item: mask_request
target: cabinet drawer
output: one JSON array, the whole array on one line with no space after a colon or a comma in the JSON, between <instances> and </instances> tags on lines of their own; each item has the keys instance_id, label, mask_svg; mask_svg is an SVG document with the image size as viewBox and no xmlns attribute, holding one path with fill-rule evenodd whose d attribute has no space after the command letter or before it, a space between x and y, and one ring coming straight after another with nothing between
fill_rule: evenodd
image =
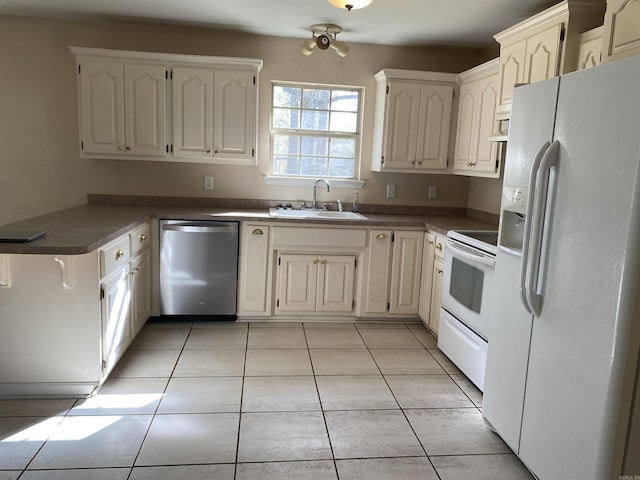
<instances>
[{"instance_id":1,"label":"cabinet drawer","mask_svg":"<svg viewBox=\"0 0 640 480\"><path fill-rule=\"evenodd\" d=\"M273 227L273 246L282 246L325 247L364 248L366 245L367 232L364 230L358 230L323 228L287 227Z\"/></svg>"},{"instance_id":2,"label":"cabinet drawer","mask_svg":"<svg viewBox=\"0 0 640 480\"><path fill-rule=\"evenodd\" d=\"M434 246L435 253L435 257L440 259L443 260L446 247L446 236L441 235L436 233L435 238L435 248Z\"/></svg>"},{"instance_id":3,"label":"cabinet drawer","mask_svg":"<svg viewBox=\"0 0 640 480\"><path fill-rule=\"evenodd\" d=\"M128 235L118 239L102 248L99 251L101 274L102 277L106 276L117 268L127 263L130 257L130 241Z\"/></svg>"},{"instance_id":4,"label":"cabinet drawer","mask_svg":"<svg viewBox=\"0 0 640 480\"><path fill-rule=\"evenodd\" d=\"M140 251L146 248L150 245L150 226L148 223L139 227L134 230L129 234L130 248L131 255L134 255Z\"/></svg>"}]
</instances>

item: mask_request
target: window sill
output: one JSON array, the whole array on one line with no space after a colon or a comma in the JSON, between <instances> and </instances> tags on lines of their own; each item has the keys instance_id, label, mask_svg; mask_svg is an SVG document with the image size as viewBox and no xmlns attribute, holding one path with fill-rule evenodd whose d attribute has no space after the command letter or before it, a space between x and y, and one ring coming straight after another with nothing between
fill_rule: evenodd
<instances>
[{"instance_id":1,"label":"window sill","mask_svg":"<svg viewBox=\"0 0 640 480\"><path fill-rule=\"evenodd\" d=\"M301 178L291 177L269 176L264 176L264 181L265 185L276 186L312 186L317 179L318 178ZM327 179L332 189L333 188L342 188L346 189L359 190L363 188L366 182L360 180L346 179Z\"/></svg>"}]
</instances>

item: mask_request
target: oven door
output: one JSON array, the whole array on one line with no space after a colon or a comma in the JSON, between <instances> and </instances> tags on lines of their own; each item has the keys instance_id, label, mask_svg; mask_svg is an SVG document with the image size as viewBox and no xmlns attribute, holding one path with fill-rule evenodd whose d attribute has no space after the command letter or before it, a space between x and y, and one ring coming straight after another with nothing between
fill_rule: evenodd
<instances>
[{"instance_id":1,"label":"oven door","mask_svg":"<svg viewBox=\"0 0 640 480\"><path fill-rule=\"evenodd\" d=\"M468 327L486 340L489 338L489 329L495 261L495 257L482 251L452 239L448 239L445 254L445 263L442 293L442 306Z\"/></svg>"}]
</instances>

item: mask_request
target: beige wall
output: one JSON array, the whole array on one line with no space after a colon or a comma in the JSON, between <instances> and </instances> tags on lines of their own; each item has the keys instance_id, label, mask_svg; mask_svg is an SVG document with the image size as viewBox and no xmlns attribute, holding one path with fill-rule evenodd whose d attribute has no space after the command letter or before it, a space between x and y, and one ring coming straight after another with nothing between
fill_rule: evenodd
<instances>
[{"instance_id":1,"label":"beige wall","mask_svg":"<svg viewBox=\"0 0 640 480\"><path fill-rule=\"evenodd\" d=\"M25 218L85 203L87 193L249 198L288 200L309 199L311 192L304 188L265 186L263 180L269 169L269 116L270 84L271 80L283 80L365 86L361 178L367 182L360 195L361 202L463 207L467 205L469 178L449 175L411 175L374 173L370 171L375 83L372 75L383 67L390 68L459 72L486 60L488 51L450 48L402 48L354 44L348 57L342 59L331 50L306 57L298 51L302 40L274 37L262 37L212 29L44 19L0 16L0 225ZM245 167L175 163L79 159L75 61L67 46L73 46L193 54L262 58L264 62L260 83L258 167ZM351 191L333 188L331 193L324 193L321 201L350 200ZM397 185L397 198L389 201L383 197L388 182ZM203 175L215 176L214 192L203 191ZM427 200L427 185L438 185L440 194L437 200ZM487 202L487 210L494 210L493 202Z\"/></svg>"}]
</instances>

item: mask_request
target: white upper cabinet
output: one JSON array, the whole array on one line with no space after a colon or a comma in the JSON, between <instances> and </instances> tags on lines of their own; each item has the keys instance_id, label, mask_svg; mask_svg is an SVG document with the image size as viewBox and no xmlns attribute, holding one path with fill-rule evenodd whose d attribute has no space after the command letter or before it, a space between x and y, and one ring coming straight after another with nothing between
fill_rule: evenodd
<instances>
[{"instance_id":1,"label":"white upper cabinet","mask_svg":"<svg viewBox=\"0 0 640 480\"><path fill-rule=\"evenodd\" d=\"M79 68L79 76L81 152L85 154L98 154L123 156L125 152L124 101L124 92L123 69L122 64L107 62L92 62L86 61Z\"/></svg>"},{"instance_id":2,"label":"white upper cabinet","mask_svg":"<svg viewBox=\"0 0 640 480\"><path fill-rule=\"evenodd\" d=\"M603 54L603 61L607 62L626 57L640 53L640 0L607 0L607 9L604 21Z\"/></svg>"},{"instance_id":3,"label":"white upper cabinet","mask_svg":"<svg viewBox=\"0 0 640 480\"><path fill-rule=\"evenodd\" d=\"M500 171L499 144L488 139L498 131L498 125L495 119L495 110L498 102L499 88L499 60L496 59L459 74L460 90L453 172L462 175L490 177L498 178Z\"/></svg>"},{"instance_id":4,"label":"white upper cabinet","mask_svg":"<svg viewBox=\"0 0 640 480\"><path fill-rule=\"evenodd\" d=\"M521 83L532 83L577 70L580 41L580 34L601 24L604 16L604 4L602 0L564 0L556 5L493 36L500 45L499 101L496 111L496 118L501 121L510 117L511 103L514 85Z\"/></svg>"},{"instance_id":5,"label":"white upper cabinet","mask_svg":"<svg viewBox=\"0 0 640 480\"><path fill-rule=\"evenodd\" d=\"M256 79L254 71L223 68L215 69L214 100L215 109L214 116L214 155L227 163L241 163L254 164L256 140Z\"/></svg>"},{"instance_id":6,"label":"white upper cabinet","mask_svg":"<svg viewBox=\"0 0 640 480\"><path fill-rule=\"evenodd\" d=\"M383 171L417 173L447 173L448 161L448 149L453 93L456 76L452 74L385 69L376 74L377 87L373 147L372 171Z\"/></svg>"},{"instance_id":7,"label":"white upper cabinet","mask_svg":"<svg viewBox=\"0 0 640 480\"><path fill-rule=\"evenodd\" d=\"M594 67L600 65L602 58L602 48L604 27L601 26L580 34L580 40L578 70L582 70Z\"/></svg>"},{"instance_id":8,"label":"white upper cabinet","mask_svg":"<svg viewBox=\"0 0 640 480\"><path fill-rule=\"evenodd\" d=\"M213 67L189 67L175 66L173 70L173 108L174 112L173 133L173 152L175 156L186 158L213 160Z\"/></svg>"},{"instance_id":9,"label":"white upper cabinet","mask_svg":"<svg viewBox=\"0 0 640 480\"><path fill-rule=\"evenodd\" d=\"M126 154L153 156L166 157L166 68L161 65L146 65L124 64L125 123Z\"/></svg>"},{"instance_id":10,"label":"white upper cabinet","mask_svg":"<svg viewBox=\"0 0 640 480\"><path fill-rule=\"evenodd\" d=\"M78 87L81 156L91 158L123 158L204 163L224 163L238 165L255 165L257 161L256 151L258 74L262 67L262 60L120 51L70 47L76 58L79 76Z\"/></svg>"}]
</instances>

